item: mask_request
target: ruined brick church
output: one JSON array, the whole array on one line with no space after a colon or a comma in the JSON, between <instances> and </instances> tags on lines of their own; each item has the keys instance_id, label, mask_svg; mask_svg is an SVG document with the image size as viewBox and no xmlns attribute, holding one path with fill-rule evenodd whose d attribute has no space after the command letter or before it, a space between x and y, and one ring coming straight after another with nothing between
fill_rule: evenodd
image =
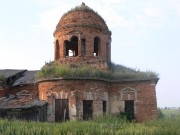
<instances>
[{"instance_id":1,"label":"ruined brick church","mask_svg":"<svg viewBox=\"0 0 180 135\"><path fill-rule=\"evenodd\" d=\"M114 80L110 78L86 77L56 77L40 79L37 80L35 76L38 71L19 70L9 69L1 69L0 74L4 77L0 82L0 117L5 118L13 118L40 121L57 121L55 122L66 120L83 120L100 115L107 114L113 115L128 114L134 119L139 122L151 119L155 119L157 116L157 111L156 92L155 88L158 81L158 77L145 78L139 79L129 78L123 79L123 78ZM111 61L111 32L101 16L83 3L81 5L74 8L63 15L59 21L54 32L54 62L56 65L65 64L69 64L74 65L78 64L89 65L94 68L105 71L109 69L109 64Z\"/></svg>"}]
</instances>

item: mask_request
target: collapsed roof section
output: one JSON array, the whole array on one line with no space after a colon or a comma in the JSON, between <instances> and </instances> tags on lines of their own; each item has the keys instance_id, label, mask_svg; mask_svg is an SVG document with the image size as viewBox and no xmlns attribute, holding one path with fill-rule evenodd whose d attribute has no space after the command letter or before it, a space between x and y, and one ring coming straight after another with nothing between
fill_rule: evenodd
<instances>
[{"instance_id":1,"label":"collapsed roof section","mask_svg":"<svg viewBox=\"0 0 180 135\"><path fill-rule=\"evenodd\" d=\"M3 69L5 70L0 70L0 74L3 75L4 79L4 82L6 85L15 86L27 84L31 84L35 83L35 77L37 70L31 71L25 70L21 70L7 69Z\"/></svg>"},{"instance_id":2,"label":"collapsed roof section","mask_svg":"<svg viewBox=\"0 0 180 135\"><path fill-rule=\"evenodd\" d=\"M1 97L0 100L0 110L13 109L25 109L35 107L39 107L44 105L48 102L41 100L41 101L36 98L33 94L26 90L22 90L24 91L21 91L17 93L16 94L16 95L9 94L9 96L7 97Z\"/></svg>"},{"instance_id":3,"label":"collapsed roof section","mask_svg":"<svg viewBox=\"0 0 180 135\"><path fill-rule=\"evenodd\" d=\"M23 108L25 109L35 107L39 107L44 105L48 102L45 101L41 101L37 99L33 99L31 96L20 98L13 96L11 97L4 97L0 98L0 110L13 109L23 109Z\"/></svg>"}]
</instances>

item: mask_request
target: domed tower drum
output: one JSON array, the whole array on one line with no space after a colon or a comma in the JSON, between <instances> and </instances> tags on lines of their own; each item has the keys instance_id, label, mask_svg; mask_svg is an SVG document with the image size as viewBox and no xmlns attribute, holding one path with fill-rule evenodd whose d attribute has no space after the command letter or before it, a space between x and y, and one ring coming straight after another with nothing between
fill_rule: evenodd
<instances>
[{"instance_id":1,"label":"domed tower drum","mask_svg":"<svg viewBox=\"0 0 180 135\"><path fill-rule=\"evenodd\" d=\"M108 28L104 20L100 15L90 8L83 3L79 6L78 6L64 14L59 21L54 32L54 47L55 51L54 56L54 61L57 63L88 63L88 62L92 63L98 61L102 61L106 63L110 62L111 60L111 33Z\"/></svg>"}]
</instances>

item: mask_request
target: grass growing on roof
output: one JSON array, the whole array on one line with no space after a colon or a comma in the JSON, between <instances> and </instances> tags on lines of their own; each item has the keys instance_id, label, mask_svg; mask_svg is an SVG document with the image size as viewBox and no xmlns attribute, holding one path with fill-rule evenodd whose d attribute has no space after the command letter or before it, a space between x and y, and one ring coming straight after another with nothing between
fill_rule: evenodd
<instances>
[{"instance_id":1,"label":"grass growing on roof","mask_svg":"<svg viewBox=\"0 0 180 135\"><path fill-rule=\"evenodd\" d=\"M121 65L116 65L111 63L108 70L101 70L97 68L93 67L89 65L81 64L57 64L50 64L52 65L42 67L40 71L36 74L36 78L39 79L50 79L63 77L72 78L92 78L105 79L112 80L139 79L139 80L144 79L153 79L158 78L158 75L155 73L150 71L144 72L126 67Z\"/></svg>"},{"instance_id":2,"label":"grass growing on roof","mask_svg":"<svg viewBox=\"0 0 180 135\"><path fill-rule=\"evenodd\" d=\"M65 12L61 18L62 19L63 18L70 13L75 12L81 11L86 12L90 12L96 14L98 16L105 22L103 18L95 11L91 8L85 5L79 5L81 6L77 6L73 8L66 13Z\"/></svg>"}]
</instances>

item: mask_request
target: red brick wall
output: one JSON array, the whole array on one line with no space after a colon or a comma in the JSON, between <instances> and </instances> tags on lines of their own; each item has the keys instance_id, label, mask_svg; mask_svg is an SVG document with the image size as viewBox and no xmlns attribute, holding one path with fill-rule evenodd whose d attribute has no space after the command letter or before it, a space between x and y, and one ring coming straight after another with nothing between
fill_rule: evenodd
<instances>
[{"instance_id":1,"label":"red brick wall","mask_svg":"<svg viewBox=\"0 0 180 135\"><path fill-rule=\"evenodd\" d=\"M54 43L54 55L55 61L58 61L60 57L61 58L60 63L62 60L62 58L66 60L69 58L65 58L65 46L64 41L70 39L70 37L74 36L78 37L78 59L87 60L94 58L94 53L93 55L94 49L94 38L99 36L100 42L99 50L99 54L98 58L102 59L108 62L112 61L111 60L111 46L110 48L111 43L109 43L109 39L111 37L111 33L109 31L107 26L103 20L97 15L93 13L89 12L86 12L80 11L78 12L73 12L68 14L60 20L54 33L55 40ZM81 56L81 39L85 39L86 52L85 56ZM56 50L56 43L57 39L59 42L59 51ZM108 42L110 47L106 47L106 46ZM77 31L75 32L70 34L69 33L73 31ZM55 53L59 52L59 54L58 55ZM79 33L75 33L77 32L81 32ZM59 58L56 57L59 56Z\"/></svg>"},{"instance_id":2,"label":"red brick wall","mask_svg":"<svg viewBox=\"0 0 180 135\"><path fill-rule=\"evenodd\" d=\"M99 32L106 33L110 34L110 33L107 26L102 18L97 15L97 14L90 12L79 11L75 11L75 12L68 13L67 15L62 17L58 23L57 27L56 25L56 31L55 29L54 35L58 32L70 27L75 27L79 26L84 27L92 27L96 28ZM97 29L100 28L102 29Z\"/></svg>"},{"instance_id":3,"label":"red brick wall","mask_svg":"<svg viewBox=\"0 0 180 135\"><path fill-rule=\"evenodd\" d=\"M47 100L49 104L48 105L48 121L54 121L55 114L54 110L56 109L54 107L55 99L69 99L69 115L70 119L77 119L81 120L83 116L83 100L93 100L93 115L98 115L103 113L102 103L103 99L104 101L108 101L108 96L106 96L107 90L107 85L105 82L93 80L89 81L90 80L59 80L55 81L50 81L40 82L38 86L39 88L39 99L42 100Z\"/></svg>"},{"instance_id":4,"label":"red brick wall","mask_svg":"<svg viewBox=\"0 0 180 135\"><path fill-rule=\"evenodd\" d=\"M157 117L157 107L156 94L155 87L154 83L143 83L145 84L141 84L138 88L140 89L139 99L139 103L137 105L137 112L136 117L138 121L140 121L152 119L156 119Z\"/></svg>"},{"instance_id":5,"label":"red brick wall","mask_svg":"<svg viewBox=\"0 0 180 135\"><path fill-rule=\"evenodd\" d=\"M129 95L130 99L130 100L134 100L135 105L134 110L135 108L135 119L139 122L143 122L141 121L152 119L156 119L157 117L157 106L156 95L155 86L155 82L151 81L142 81L140 82L132 82L116 83L112 83L112 84L109 91L109 99L110 101L114 99L117 99L115 100L120 102L116 103L118 102L112 102L113 105L113 103L117 105L115 105L111 108L112 113L118 113L123 112L124 110L124 102L122 101L129 100L128 97ZM126 88L128 89L132 89L136 91L135 94L131 92L126 94L123 94L123 98L121 100L121 91ZM112 110L116 108L119 108L114 112ZM136 94L136 98L135 100L135 96Z\"/></svg>"},{"instance_id":6,"label":"red brick wall","mask_svg":"<svg viewBox=\"0 0 180 135\"><path fill-rule=\"evenodd\" d=\"M8 88L8 93L10 94L17 95L15 94L24 90L30 91L28 92L32 94L33 94L34 97L38 97L38 87L39 86L35 85L31 84L33 85L29 85L17 86L13 86L12 88L12 86Z\"/></svg>"},{"instance_id":7,"label":"red brick wall","mask_svg":"<svg viewBox=\"0 0 180 135\"><path fill-rule=\"evenodd\" d=\"M157 107L156 98L155 85L153 81L130 82L109 82L97 80L64 80L58 79L60 80L52 80L41 82L40 82L38 86L39 88L39 99L42 100L47 100L47 97L51 95L53 92L56 98L62 98L69 99L70 101L70 106L80 106L80 110L76 112L74 116L78 119L82 119L82 100L86 98L87 96L94 101L95 100L93 108L97 115L98 114L102 114L102 106L101 102L104 100L109 102L107 106L107 113L111 114L115 114L116 115L121 113L119 112L124 112L124 101L127 100L134 100L135 118L138 122L141 122L145 120L154 119L157 117L157 110L156 112ZM104 95L104 92L108 92L107 97ZM75 94L76 98L72 97L73 94ZM89 93L90 91L91 95L85 95ZM50 120L54 119L54 115ZM99 94L95 93L99 91ZM52 114L52 111L49 113Z\"/></svg>"},{"instance_id":8,"label":"red brick wall","mask_svg":"<svg viewBox=\"0 0 180 135\"><path fill-rule=\"evenodd\" d=\"M3 86L2 88L4 89L1 90L1 85L0 88L0 97L7 96L10 94L15 95L17 95L15 94L24 90L30 91L28 92L32 94L33 94L34 97L38 98L38 87L39 86L35 85L31 84L33 85L29 85L17 86Z\"/></svg>"},{"instance_id":9,"label":"red brick wall","mask_svg":"<svg viewBox=\"0 0 180 135\"><path fill-rule=\"evenodd\" d=\"M68 93L70 95L68 95L69 97L72 93L71 92L81 93L86 92L88 92L92 90L97 90L98 92L103 91L107 91L107 85L106 83L102 81L92 80L63 80L59 79L59 80L46 81L40 82L38 86L39 90L39 99L42 100L47 100L48 93L56 92L60 92L63 91ZM83 96L82 94L78 96L82 96L81 99L83 99L84 94Z\"/></svg>"}]
</instances>

